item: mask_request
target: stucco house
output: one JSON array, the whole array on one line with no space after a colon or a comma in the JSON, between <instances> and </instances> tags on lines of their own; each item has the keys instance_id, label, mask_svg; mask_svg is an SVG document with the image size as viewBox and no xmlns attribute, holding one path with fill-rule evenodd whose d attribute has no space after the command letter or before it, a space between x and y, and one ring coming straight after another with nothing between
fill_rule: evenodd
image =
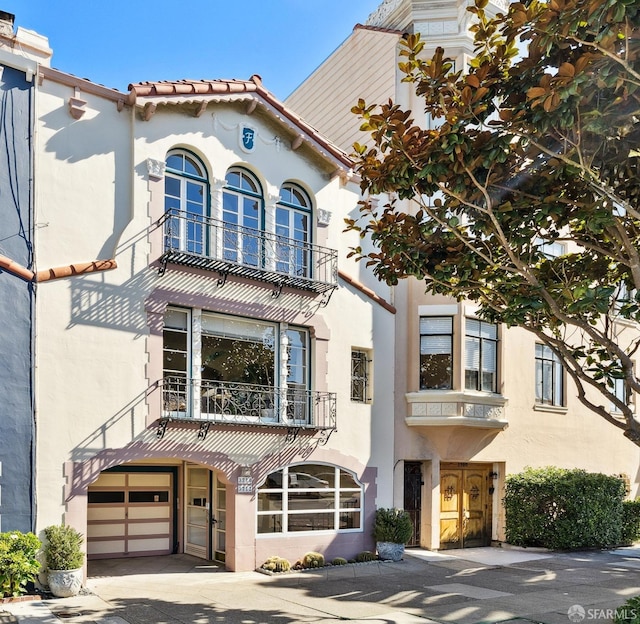
<instances>
[{"instance_id":1,"label":"stucco house","mask_svg":"<svg viewBox=\"0 0 640 624\"><path fill-rule=\"evenodd\" d=\"M621 475L629 484L629 497L639 495L639 449L617 429L583 407L576 397L576 390L555 355L524 330L503 328L478 319L473 304L425 294L422 282L408 278L395 287L396 323L395 415L393 503L412 512L417 529L411 543L434 549L487 545L504 539L504 520L501 502L505 476L529 466L540 467L550 465ZM428 57L441 45L459 68L466 66L474 51L466 0L385 0L285 101L348 153L355 141L366 143L367 135L359 131L359 122L350 110L361 97L369 104L386 102L390 99L413 112L413 119L427 127L432 123L409 84L402 83L398 65L399 41L404 33L420 33ZM490 0L486 8L490 14L506 9L508 0ZM637 334L637 328L626 323L621 332L621 341ZM563 253L555 244L549 246L548 254Z\"/></svg>"},{"instance_id":2,"label":"stucco house","mask_svg":"<svg viewBox=\"0 0 640 624\"><path fill-rule=\"evenodd\" d=\"M36 276L48 271L50 279L38 285L36 303L35 436L35 530L63 521L86 534L88 558L186 553L223 562L231 570L252 570L274 553L294 561L311 550L348 557L372 547L371 526L375 506L391 504L394 329L395 313L389 290L346 256L353 241L343 235L343 218L355 212L359 193L350 158L274 97L255 75L249 79L139 83L122 93L51 68L47 58L39 58L34 73L33 208L35 224ZM1 39L0 52L12 55L12 35ZM15 266L0 282L19 281Z\"/></svg>"}]
</instances>

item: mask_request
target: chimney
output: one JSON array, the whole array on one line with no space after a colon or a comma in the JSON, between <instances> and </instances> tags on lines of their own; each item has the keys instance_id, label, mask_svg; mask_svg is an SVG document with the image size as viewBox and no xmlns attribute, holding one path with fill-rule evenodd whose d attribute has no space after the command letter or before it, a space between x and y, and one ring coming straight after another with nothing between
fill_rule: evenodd
<instances>
[{"instance_id":1,"label":"chimney","mask_svg":"<svg viewBox=\"0 0 640 624\"><path fill-rule=\"evenodd\" d=\"M0 11L0 35L8 37L12 37L14 33L14 29L15 15L5 11Z\"/></svg>"}]
</instances>

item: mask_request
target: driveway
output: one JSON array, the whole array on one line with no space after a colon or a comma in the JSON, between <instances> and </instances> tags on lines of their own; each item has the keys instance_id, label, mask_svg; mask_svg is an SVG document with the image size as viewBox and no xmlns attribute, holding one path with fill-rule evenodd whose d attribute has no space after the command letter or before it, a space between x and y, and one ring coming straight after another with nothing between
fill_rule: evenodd
<instances>
[{"instance_id":1,"label":"driveway","mask_svg":"<svg viewBox=\"0 0 640 624\"><path fill-rule=\"evenodd\" d=\"M245 624L334 623L341 621L388 624L408 624L432 622L468 624L495 622L561 624L610 622L614 610L631 596L640 595L640 549L555 554L509 549L485 548L439 553L409 549L403 562L379 562L273 576L253 572L230 573L215 565L186 555L90 562L88 588L91 593L72 598L0 605L0 623L59 624L64 621L81 624L178 624L241 623Z\"/></svg>"}]
</instances>

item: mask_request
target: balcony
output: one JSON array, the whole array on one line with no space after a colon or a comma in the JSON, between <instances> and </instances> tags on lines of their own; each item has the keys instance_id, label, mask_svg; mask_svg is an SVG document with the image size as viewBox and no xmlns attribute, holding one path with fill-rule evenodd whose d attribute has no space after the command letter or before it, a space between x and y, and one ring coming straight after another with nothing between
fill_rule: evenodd
<instances>
[{"instance_id":1,"label":"balcony","mask_svg":"<svg viewBox=\"0 0 640 624\"><path fill-rule=\"evenodd\" d=\"M245 227L182 211L169 210L158 223L164 227L164 252L161 258L162 274L169 263L219 272L223 280L228 274L257 280L275 285L279 292L284 286L321 294L337 288L337 251L256 229Z\"/></svg>"},{"instance_id":2,"label":"balcony","mask_svg":"<svg viewBox=\"0 0 640 624\"><path fill-rule=\"evenodd\" d=\"M284 388L229 382L190 379L178 377L168 377L162 380L162 394L163 406L162 419L183 421L280 427L289 429L336 430L336 393L312 391L295 386Z\"/></svg>"},{"instance_id":3,"label":"balcony","mask_svg":"<svg viewBox=\"0 0 640 624\"><path fill-rule=\"evenodd\" d=\"M508 422L505 418L505 407L508 400L501 395L481 392L445 390L426 390L426 391L406 393L405 397L408 405L408 410L405 421L408 426L431 427L460 427L503 430L508 426Z\"/></svg>"}]
</instances>

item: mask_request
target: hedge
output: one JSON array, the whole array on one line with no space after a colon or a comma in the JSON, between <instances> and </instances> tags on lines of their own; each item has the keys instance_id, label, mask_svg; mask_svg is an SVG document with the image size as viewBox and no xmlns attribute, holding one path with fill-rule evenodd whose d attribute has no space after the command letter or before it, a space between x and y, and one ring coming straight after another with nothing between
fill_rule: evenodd
<instances>
[{"instance_id":1,"label":"hedge","mask_svg":"<svg viewBox=\"0 0 640 624\"><path fill-rule=\"evenodd\" d=\"M626 545L631 545L636 541L640 540L640 500L635 500L633 501L623 501L621 529L621 544Z\"/></svg>"},{"instance_id":2,"label":"hedge","mask_svg":"<svg viewBox=\"0 0 640 624\"><path fill-rule=\"evenodd\" d=\"M553 466L539 469L526 468L522 473L511 475L506 479L506 492L504 500L506 519L506 539L511 544L521 546L539 546L557 550L612 546L620 544L623 536L623 500L625 496L625 484L620 478L576 469L560 469Z\"/></svg>"}]
</instances>

